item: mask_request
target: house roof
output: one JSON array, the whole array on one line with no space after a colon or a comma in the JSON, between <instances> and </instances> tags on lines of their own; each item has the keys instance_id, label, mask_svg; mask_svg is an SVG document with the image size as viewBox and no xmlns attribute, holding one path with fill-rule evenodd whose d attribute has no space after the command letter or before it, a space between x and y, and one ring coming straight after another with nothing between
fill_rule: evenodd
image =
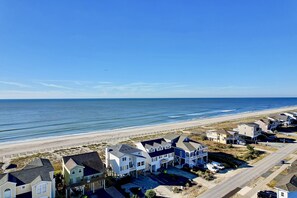
<instances>
[{"instance_id":1,"label":"house roof","mask_svg":"<svg viewBox=\"0 0 297 198\"><path fill-rule=\"evenodd\" d=\"M261 122L267 125L269 125L271 122L271 120L264 118L266 119L261 119L255 122L258 123L256 122Z\"/></svg>"},{"instance_id":2,"label":"house roof","mask_svg":"<svg viewBox=\"0 0 297 198\"><path fill-rule=\"evenodd\" d=\"M287 120L289 116L282 114L276 114L269 117L279 121L287 121Z\"/></svg>"},{"instance_id":3,"label":"house roof","mask_svg":"<svg viewBox=\"0 0 297 198\"><path fill-rule=\"evenodd\" d=\"M89 153L79 154L75 155L62 157L66 167L70 170L76 166L76 165L83 166L84 166L84 176L92 175L94 174L106 172L102 161L100 157L97 152L91 152ZM69 159L71 161L68 163Z\"/></svg>"},{"instance_id":4,"label":"house roof","mask_svg":"<svg viewBox=\"0 0 297 198\"><path fill-rule=\"evenodd\" d=\"M50 172L54 171L53 167L48 159L44 159L38 158L29 163L25 168L21 170L3 174L0 175L0 179L5 178L4 182L9 181L15 183L16 183L17 186L26 184L30 183L38 177L40 176L41 180L44 181L51 181Z\"/></svg>"},{"instance_id":5,"label":"house roof","mask_svg":"<svg viewBox=\"0 0 297 198\"><path fill-rule=\"evenodd\" d=\"M166 142L164 138L158 138L160 139L156 139L145 141L139 142L144 146L142 147L147 148L154 147L160 145L164 146L168 144L170 144ZM171 147L172 148L166 148L162 150L158 151L156 151L148 153L150 157L155 157L161 155L170 154L168 153L173 153L174 151L175 150Z\"/></svg>"},{"instance_id":6,"label":"house roof","mask_svg":"<svg viewBox=\"0 0 297 198\"><path fill-rule=\"evenodd\" d=\"M186 136L185 135L181 135L173 142L173 146L176 147L183 149L183 150L192 151L193 151L204 147L206 147L198 142L192 140Z\"/></svg>"},{"instance_id":7,"label":"house roof","mask_svg":"<svg viewBox=\"0 0 297 198\"><path fill-rule=\"evenodd\" d=\"M175 152L173 151L175 150L171 147L170 149L165 149L158 151L148 153L150 157L154 157L167 154Z\"/></svg>"},{"instance_id":8,"label":"house roof","mask_svg":"<svg viewBox=\"0 0 297 198\"><path fill-rule=\"evenodd\" d=\"M125 155L133 155L138 157L142 157L145 158L145 157L135 154L143 151L141 151L141 150L132 146L125 144L117 144L119 145L115 145L108 148L108 152L114 155L114 156L121 157Z\"/></svg>"},{"instance_id":9,"label":"house roof","mask_svg":"<svg viewBox=\"0 0 297 198\"><path fill-rule=\"evenodd\" d=\"M172 141L173 140L179 137L181 135L176 134L168 133L170 134L166 134L164 137L164 139Z\"/></svg>"},{"instance_id":10,"label":"house roof","mask_svg":"<svg viewBox=\"0 0 297 198\"><path fill-rule=\"evenodd\" d=\"M276 188L279 188L290 192L293 191L297 191L297 178L296 174L292 173L294 174L289 174L282 179L277 185Z\"/></svg>"},{"instance_id":11,"label":"house roof","mask_svg":"<svg viewBox=\"0 0 297 198\"><path fill-rule=\"evenodd\" d=\"M160 139L156 139L139 142L143 145L144 148L147 144L148 146L152 146L156 145L156 143L161 145L165 145L168 144L165 140L164 138L158 138Z\"/></svg>"},{"instance_id":12,"label":"house roof","mask_svg":"<svg viewBox=\"0 0 297 198\"><path fill-rule=\"evenodd\" d=\"M255 123L245 123L242 125L246 125L252 127L259 127L259 125Z\"/></svg>"}]
</instances>

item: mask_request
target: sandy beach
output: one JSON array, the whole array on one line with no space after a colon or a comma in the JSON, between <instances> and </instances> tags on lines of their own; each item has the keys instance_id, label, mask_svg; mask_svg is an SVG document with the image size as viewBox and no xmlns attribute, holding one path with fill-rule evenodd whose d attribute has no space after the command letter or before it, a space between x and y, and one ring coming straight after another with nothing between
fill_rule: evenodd
<instances>
[{"instance_id":1,"label":"sandy beach","mask_svg":"<svg viewBox=\"0 0 297 198\"><path fill-rule=\"evenodd\" d=\"M0 160L2 159L20 156L27 155L40 152L49 152L58 149L84 145L89 144L93 144L104 141L115 142L133 137L167 132L187 129L210 124L232 120L240 119L250 117L273 114L281 112L294 110L297 109L297 106L291 106L282 108L265 110L261 111L244 113L211 118L188 121L176 123L163 124L151 126L138 127L105 131L87 133L83 134L71 135L29 140L30 141L18 142L9 142L0 144Z\"/></svg>"}]
</instances>

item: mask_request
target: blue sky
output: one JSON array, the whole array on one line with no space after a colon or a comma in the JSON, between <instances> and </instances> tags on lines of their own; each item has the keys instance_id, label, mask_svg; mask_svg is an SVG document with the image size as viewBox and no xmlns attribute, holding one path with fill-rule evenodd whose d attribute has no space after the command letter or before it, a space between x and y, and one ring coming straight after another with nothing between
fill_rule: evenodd
<instances>
[{"instance_id":1,"label":"blue sky","mask_svg":"<svg viewBox=\"0 0 297 198\"><path fill-rule=\"evenodd\" d=\"M128 1L75 1L71 0L59 1L25 1L3 0L0 4L0 98L98 98L129 97L270 97L297 96L296 82L297 66L297 2L293 0L281 1L254 0L244 1L233 0L185 1L166 0Z\"/></svg>"}]
</instances>

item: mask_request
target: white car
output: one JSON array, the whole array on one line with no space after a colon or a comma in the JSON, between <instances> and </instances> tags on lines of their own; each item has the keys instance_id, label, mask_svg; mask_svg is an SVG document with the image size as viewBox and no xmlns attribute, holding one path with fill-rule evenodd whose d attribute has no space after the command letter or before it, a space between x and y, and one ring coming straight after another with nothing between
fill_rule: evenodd
<instances>
[{"instance_id":1,"label":"white car","mask_svg":"<svg viewBox=\"0 0 297 198\"><path fill-rule=\"evenodd\" d=\"M210 171L215 173L219 171L219 169L217 167L210 163L209 162L206 166L209 171L210 169Z\"/></svg>"},{"instance_id":2,"label":"white car","mask_svg":"<svg viewBox=\"0 0 297 198\"><path fill-rule=\"evenodd\" d=\"M222 164L218 162L212 161L211 164L221 170L225 168Z\"/></svg>"}]
</instances>

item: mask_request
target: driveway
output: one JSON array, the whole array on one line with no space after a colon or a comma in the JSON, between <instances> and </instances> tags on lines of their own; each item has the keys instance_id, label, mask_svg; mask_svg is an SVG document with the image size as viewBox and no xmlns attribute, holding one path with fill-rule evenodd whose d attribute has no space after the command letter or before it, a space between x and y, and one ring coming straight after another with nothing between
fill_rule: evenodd
<instances>
[{"instance_id":1,"label":"driveway","mask_svg":"<svg viewBox=\"0 0 297 198\"><path fill-rule=\"evenodd\" d=\"M193 174L183 170L173 167L169 167L167 170L168 175L169 174L173 174L185 177L189 179L193 179L197 177L197 175Z\"/></svg>"},{"instance_id":2,"label":"driveway","mask_svg":"<svg viewBox=\"0 0 297 198\"><path fill-rule=\"evenodd\" d=\"M297 144L293 143L291 144L287 143L286 146L273 153L261 160L254 164L254 166L243 170L243 171L231 178L228 178L224 180L223 181L200 196L198 196L202 198L217 197L223 197L233 190L243 187L246 183L256 178L267 171L282 160L284 159L290 154L296 151L297 149Z\"/></svg>"}]
</instances>

